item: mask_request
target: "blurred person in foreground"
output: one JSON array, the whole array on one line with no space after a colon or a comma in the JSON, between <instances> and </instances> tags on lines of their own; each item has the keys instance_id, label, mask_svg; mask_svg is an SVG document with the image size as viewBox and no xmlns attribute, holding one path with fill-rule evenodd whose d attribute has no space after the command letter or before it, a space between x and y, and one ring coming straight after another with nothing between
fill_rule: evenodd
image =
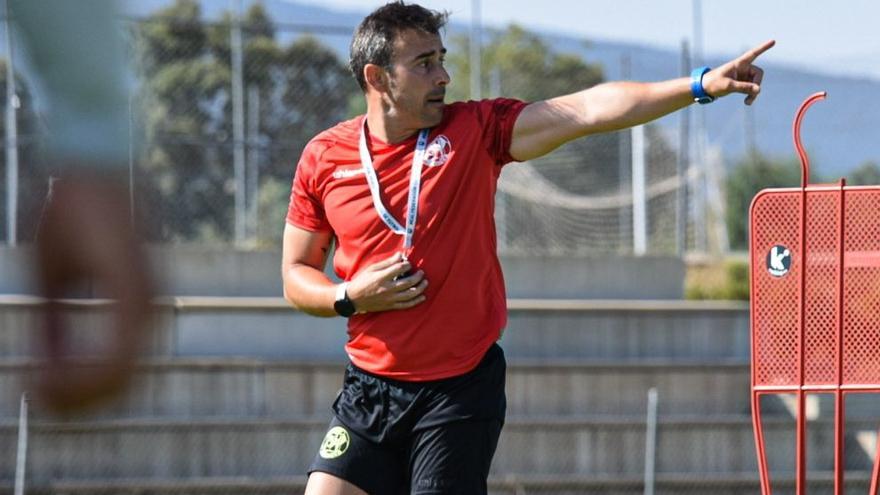
<instances>
[{"instance_id":1,"label":"blurred person in foreground","mask_svg":"<svg viewBox=\"0 0 880 495\"><path fill-rule=\"evenodd\" d=\"M763 71L752 62L775 43L770 41L715 69L699 69L690 77L653 83L609 82L572 94L530 103L504 98L446 104L444 97L450 78L444 66L445 49L440 34L448 15L396 1L374 10L356 29L351 45L350 66L366 97L367 113L320 133L306 146L296 169L283 241L282 273L285 298L298 309L316 316L348 318L348 365L327 434L311 466L306 494L486 494L487 478L505 416L505 357L497 342L506 323L506 297L496 246L493 212L496 182L505 163L535 159L573 139L645 123L694 103L706 103L731 93L746 94L745 103L751 105L759 94ZM345 281L337 286L322 271L334 240L334 270Z\"/></svg>"},{"instance_id":2,"label":"blurred person in foreground","mask_svg":"<svg viewBox=\"0 0 880 495\"><path fill-rule=\"evenodd\" d=\"M48 300L43 307L44 325L38 339L46 354L36 379L38 400L56 412L73 414L118 393L129 381L139 349L145 340L150 314L151 282L146 261L131 220L126 173L129 144L125 46L118 20L117 2L110 0L10 0L8 7L27 61L34 74L42 105L39 110L47 126L46 157L61 176L53 181L37 234L36 269L39 290ZM101 297L112 299L110 322L100 349L89 349L89 359L75 357L72 351L72 329L65 320L60 299L85 282L95 286Z\"/></svg>"}]
</instances>

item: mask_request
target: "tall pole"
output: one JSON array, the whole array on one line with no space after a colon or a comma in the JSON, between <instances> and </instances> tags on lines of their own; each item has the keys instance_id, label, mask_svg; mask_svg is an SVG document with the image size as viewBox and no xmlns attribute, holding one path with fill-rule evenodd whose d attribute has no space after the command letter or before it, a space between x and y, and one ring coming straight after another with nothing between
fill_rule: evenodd
<instances>
[{"instance_id":1,"label":"tall pole","mask_svg":"<svg viewBox=\"0 0 880 495\"><path fill-rule=\"evenodd\" d=\"M471 0L471 12L472 16L469 46L470 66L470 94L472 100L479 100L482 98L481 93L481 48L482 42L480 6L480 0Z\"/></svg>"},{"instance_id":2,"label":"tall pole","mask_svg":"<svg viewBox=\"0 0 880 495\"><path fill-rule=\"evenodd\" d=\"M17 109L20 103L18 99L16 91L12 37L8 0L5 0L4 6L6 21L5 28L7 52L6 77L6 127L5 146L6 150L7 214L7 244L14 247L17 243L17 217L19 185L17 135Z\"/></svg>"},{"instance_id":3,"label":"tall pole","mask_svg":"<svg viewBox=\"0 0 880 495\"><path fill-rule=\"evenodd\" d=\"M646 207L647 203L646 186L645 155L646 144L645 139L645 125L640 125L632 128L631 140L632 146L632 186L633 208L633 248L635 256L644 256L647 251L647 214Z\"/></svg>"},{"instance_id":4,"label":"tall pole","mask_svg":"<svg viewBox=\"0 0 880 495\"><path fill-rule=\"evenodd\" d=\"M646 423L646 441L645 452L644 495L654 495L655 491L655 479L656 475L655 471L656 451L657 423L657 410L658 396L656 387L652 387L648 392L648 401Z\"/></svg>"},{"instance_id":5,"label":"tall pole","mask_svg":"<svg viewBox=\"0 0 880 495\"><path fill-rule=\"evenodd\" d=\"M757 137L755 117L753 107L749 107L743 106L742 109L744 117L745 136L747 157L748 155L753 161L757 155Z\"/></svg>"},{"instance_id":6,"label":"tall pole","mask_svg":"<svg viewBox=\"0 0 880 495\"><path fill-rule=\"evenodd\" d=\"M259 162L259 128L260 106L260 94L259 89L254 83L248 86L248 150L247 154L248 172L248 199L249 203L248 216L248 235L255 244L258 238L258 220Z\"/></svg>"},{"instance_id":7,"label":"tall pole","mask_svg":"<svg viewBox=\"0 0 880 495\"><path fill-rule=\"evenodd\" d=\"M128 157L129 181L129 193L130 219L131 225L134 225L135 220L134 191L135 186L134 183L134 113L133 102L134 96L131 92L128 99L128 111L129 117L128 121L129 127Z\"/></svg>"},{"instance_id":8,"label":"tall pole","mask_svg":"<svg viewBox=\"0 0 880 495\"><path fill-rule=\"evenodd\" d=\"M632 129L626 129L618 132L618 179L619 193L621 197L625 197L631 190L632 184L624 179L629 175L631 179L631 167L632 159L631 143ZM632 233L631 226L631 215L624 206L619 209L618 222L619 249L624 252L628 252L633 247L624 241L629 238ZM626 53L620 56L620 79L627 80L632 77L631 65L631 59L630 54Z\"/></svg>"},{"instance_id":9,"label":"tall pole","mask_svg":"<svg viewBox=\"0 0 880 495\"><path fill-rule=\"evenodd\" d=\"M241 246L245 240L246 210L245 141L243 79L243 53L241 23L242 0L230 0L232 9L231 43L232 89L233 146L233 158L235 181L235 187L234 206L235 210L234 229L234 239L236 245Z\"/></svg>"},{"instance_id":10,"label":"tall pole","mask_svg":"<svg viewBox=\"0 0 880 495\"><path fill-rule=\"evenodd\" d=\"M22 394L20 401L20 408L17 451L14 488L14 495L24 495L25 481L25 474L27 454L28 438L28 400L26 394Z\"/></svg>"},{"instance_id":11,"label":"tall pole","mask_svg":"<svg viewBox=\"0 0 880 495\"><path fill-rule=\"evenodd\" d=\"M707 168L705 152L706 137L705 128L705 109L697 109L696 114L695 151L694 156L699 172L695 192L694 210L695 216L695 240L697 250L705 252L708 248L707 229L707 190ZM703 66L703 34L701 0L693 0L693 19L694 67Z\"/></svg>"},{"instance_id":12,"label":"tall pole","mask_svg":"<svg viewBox=\"0 0 880 495\"><path fill-rule=\"evenodd\" d=\"M685 253L687 246L686 228L687 224L687 215L688 171L690 167L689 158L690 126L690 108L686 107L680 114L679 150L677 164L677 174L679 186L676 195L676 252L680 257ZM687 40L682 40L681 54L682 74L686 76L691 70L689 45Z\"/></svg>"}]
</instances>

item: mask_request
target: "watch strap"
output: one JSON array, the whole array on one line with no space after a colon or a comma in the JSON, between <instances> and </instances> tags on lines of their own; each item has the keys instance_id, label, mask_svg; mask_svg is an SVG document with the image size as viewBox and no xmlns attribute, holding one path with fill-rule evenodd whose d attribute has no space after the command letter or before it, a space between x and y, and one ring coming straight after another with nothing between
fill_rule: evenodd
<instances>
[{"instance_id":1,"label":"watch strap","mask_svg":"<svg viewBox=\"0 0 880 495\"><path fill-rule=\"evenodd\" d=\"M335 297L335 301L341 301L347 298L347 292L348 282L343 282L337 286L336 291Z\"/></svg>"},{"instance_id":2,"label":"watch strap","mask_svg":"<svg viewBox=\"0 0 880 495\"><path fill-rule=\"evenodd\" d=\"M356 313L356 309L353 302L349 297L347 293L348 281L337 285L334 305L334 309L339 316L349 317Z\"/></svg>"},{"instance_id":3,"label":"watch strap","mask_svg":"<svg viewBox=\"0 0 880 495\"><path fill-rule=\"evenodd\" d=\"M703 87L702 80L704 75L712 69L708 66L704 66L693 69L691 73L691 90L694 101L701 104L705 104L713 102L716 98L713 96L708 94Z\"/></svg>"}]
</instances>

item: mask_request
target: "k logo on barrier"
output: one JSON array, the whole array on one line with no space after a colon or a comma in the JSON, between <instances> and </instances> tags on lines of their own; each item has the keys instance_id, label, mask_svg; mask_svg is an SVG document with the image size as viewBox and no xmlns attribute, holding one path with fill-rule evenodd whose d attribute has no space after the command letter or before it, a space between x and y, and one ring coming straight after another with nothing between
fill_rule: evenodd
<instances>
[{"instance_id":1,"label":"k logo on barrier","mask_svg":"<svg viewBox=\"0 0 880 495\"><path fill-rule=\"evenodd\" d=\"M770 251L767 256L767 267L770 274L776 277L782 277L789 273L791 266L791 251L784 246L776 245Z\"/></svg>"}]
</instances>

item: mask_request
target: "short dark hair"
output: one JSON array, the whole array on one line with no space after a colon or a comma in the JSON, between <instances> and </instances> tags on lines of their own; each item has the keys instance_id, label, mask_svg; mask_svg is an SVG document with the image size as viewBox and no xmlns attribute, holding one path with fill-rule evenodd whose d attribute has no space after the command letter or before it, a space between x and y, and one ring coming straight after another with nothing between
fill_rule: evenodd
<instances>
[{"instance_id":1,"label":"short dark hair","mask_svg":"<svg viewBox=\"0 0 880 495\"><path fill-rule=\"evenodd\" d=\"M387 4L375 10L364 19L355 30L350 48L350 69L362 90L367 90L363 70L367 64L374 64L383 67L390 68L393 51L393 44L398 34L406 29L414 29L430 34L439 35L440 29L444 27L448 18L448 13L433 11L416 4L407 4L400 0Z\"/></svg>"}]
</instances>

